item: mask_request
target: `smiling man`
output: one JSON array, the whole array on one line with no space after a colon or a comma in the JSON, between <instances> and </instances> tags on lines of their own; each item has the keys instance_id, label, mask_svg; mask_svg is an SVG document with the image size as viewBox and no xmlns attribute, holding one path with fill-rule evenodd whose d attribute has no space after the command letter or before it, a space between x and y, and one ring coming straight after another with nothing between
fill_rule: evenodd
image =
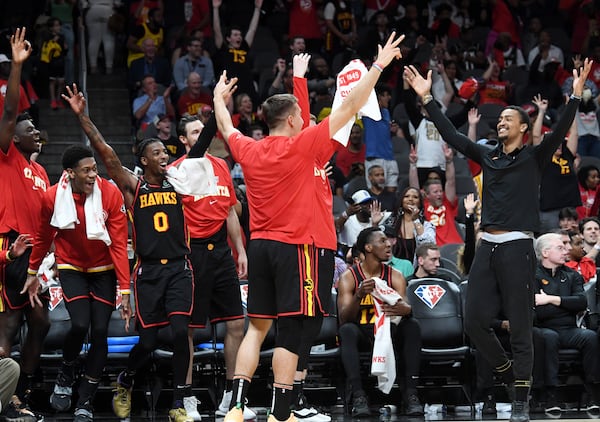
<instances>
[{"instance_id":1,"label":"smiling man","mask_svg":"<svg viewBox=\"0 0 600 422\"><path fill-rule=\"evenodd\" d=\"M512 400L511 422L529 421L528 397L533 364L532 321L533 286L535 279L535 254L533 248L533 233L540 227L538 194L542 172L563 140L572 122L581 99L584 84L593 64L586 58L583 69L573 69L573 94L553 132L546 134L538 146L524 146L522 140L530 125L528 114L520 107L508 106L500 114L497 126L499 145L492 150L472 142L457 130L436 105L431 94L431 70L424 79L413 65L405 68L404 78L421 98L424 106L442 137L447 143L481 166L485 175L482 199L482 217L481 226L484 232L481 244L476 252L470 273L466 307L465 329L477 348L500 375L508 387ZM489 330L491 321L502 311L510 321L513 362L509 360L499 341Z\"/></svg>"},{"instance_id":2,"label":"smiling man","mask_svg":"<svg viewBox=\"0 0 600 422\"><path fill-rule=\"evenodd\" d=\"M85 375L80 382L74 421L85 422L93 419L93 399L106 361L108 324L115 305L117 280L123 298L121 312L123 318L129 320L130 314L129 298L130 280L129 263L127 253L127 220L122 196L118 188L107 180L100 178L92 150L82 145L73 145L65 149L62 158L64 171L59 183L51 187L43 196L39 227L35 235L34 245L29 262L27 286L38 283L37 272L53 242L55 246L55 255L65 302L71 321L71 327L64 340L62 365L50 401L51 406L58 411L68 410L71 406L72 389L78 369L74 366L89 330L91 346L86 359ZM70 216L66 210L74 210Z\"/></svg>"}]
</instances>

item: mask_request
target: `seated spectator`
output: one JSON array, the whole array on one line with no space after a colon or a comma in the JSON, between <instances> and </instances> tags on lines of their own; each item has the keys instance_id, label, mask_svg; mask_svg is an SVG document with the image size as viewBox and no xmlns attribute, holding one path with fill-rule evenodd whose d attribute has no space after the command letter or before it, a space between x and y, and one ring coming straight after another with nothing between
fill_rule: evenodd
<instances>
[{"instance_id":1,"label":"seated spectator","mask_svg":"<svg viewBox=\"0 0 600 422\"><path fill-rule=\"evenodd\" d=\"M406 187L399 198L394 213L394 229L397 240L393 246L393 252L394 256L416 263L416 250L421 244L428 243L435 243L435 226L424 218L423 213L421 192L416 188L412 187Z\"/></svg>"},{"instance_id":2,"label":"seated spectator","mask_svg":"<svg viewBox=\"0 0 600 422\"><path fill-rule=\"evenodd\" d=\"M598 254L598 249L595 248L597 244L599 249L600 247L597 243L587 254L583 249L584 243L583 236L578 233L572 233L570 236L570 245L566 259L565 266L572 269L577 272L582 276L584 283L587 283L596 280L597 274L595 259Z\"/></svg>"},{"instance_id":3,"label":"seated spectator","mask_svg":"<svg viewBox=\"0 0 600 422\"><path fill-rule=\"evenodd\" d=\"M384 233L378 227L371 227L362 231L358 237L355 247L363 255L364 259L350 268L341 275L338 288L339 337L342 361L347 377L346 382L352 398L352 417L370 415L368 399L362 385L360 369L359 351L367 347L371 347L374 340L374 327L375 319L373 298L370 294L375 288L374 276L383 280L402 297L395 305L383 305L383 310L386 316L403 316L398 325L391 324L394 353L402 369L403 399L406 416L423 416L423 408L417 396L421 347L421 333L418 321L410 317L411 311L406 292L406 281L402 274L384 263L391 257L391 246Z\"/></svg>"},{"instance_id":4,"label":"seated spectator","mask_svg":"<svg viewBox=\"0 0 600 422\"><path fill-rule=\"evenodd\" d=\"M455 219L458 212L458 201L456 193L456 187L455 172L452 149L444 144L444 151L446 164L445 181L444 186L441 179L429 178L425 183L423 189L425 196L423 203L423 208L425 219L433 224L436 229L436 244L440 246L450 243L463 243L463 240L456 227ZM419 188L418 173L415 165L411 165L409 171L409 183L411 187ZM414 153L410 152L413 156L412 160L415 162Z\"/></svg>"},{"instance_id":5,"label":"seated spectator","mask_svg":"<svg viewBox=\"0 0 600 422\"><path fill-rule=\"evenodd\" d=\"M528 55L528 63L530 67L537 55L541 55L541 60L537 63L539 72L543 72L545 65L552 61L557 61L560 65L564 66L564 55L562 50L557 46L552 44L551 34L546 30L541 30L539 34L538 44L532 48Z\"/></svg>"},{"instance_id":6,"label":"seated spectator","mask_svg":"<svg viewBox=\"0 0 600 422\"><path fill-rule=\"evenodd\" d=\"M170 99L171 85L166 89L162 95L158 95L158 87L153 76L145 76L142 80L142 94L134 100L132 108L134 116L139 126L145 128L145 126L153 122L155 117L161 114L167 114L173 118L175 115L175 111Z\"/></svg>"},{"instance_id":7,"label":"seated spectator","mask_svg":"<svg viewBox=\"0 0 600 422\"><path fill-rule=\"evenodd\" d=\"M0 346L0 416L3 420L12 421L35 422L37 419L33 412L23 406L18 397L14 395L19 380L20 370L19 364L5 354L4 349Z\"/></svg>"},{"instance_id":8,"label":"seated spectator","mask_svg":"<svg viewBox=\"0 0 600 422\"><path fill-rule=\"evenodd\" d=\"M384 263L388 264L388 265L402 273L405 278L409 277L414 273L414 269L413 262L408 260L399 258L393 255L393 252L389 260ZM384 232L387 238L391 245L393 251L397 243L397 238L395 230L392 225L384 225Z\"/></svg>"},{"instance_id":9,"label":"seated spectator","mask_svg":"<svg viewBox=\"0 0 600 422\"><path fill-rule=\"evenodd\" d=\"M283 93L292 94L293 92L293 68L286 66L285 60L280 58L277 62L275 66L276 70L275 77L268 89L267 97L278 94L285 94Z\"/></svg>"},{"instance_id":10,"label":"seated spectator","mask_svg":"<svg viewBox=\"0 0 600 422\"><path fill-rule=\"evenodd\" d=\"M146 75L152 75L157 83L165 87L171 85L172 76L170 66L167 59L157 53L156 41L152 38L147 38L142 42L141 46L144 56L132 61L128 74L128 84L134 99L141 86L142 78Z\"/></svg>"},{"instance_id":11,"label":"seated spectator","mask_svg":"<svg viewBox=\"0 0 600 422\"><path fill-rule=\"evenodd\" d=\"M383 211L393 211L396 205L397 200L397 196L395 192L392 192L386 189L386 179L383 166L378 165L371 165L367 171L367 175L370 187L368 191L370 195L374 200L378 201Z\"/></svg>"},{"instance_id":12,"label":"seated spectator","mask_svg":"<svg viewBox=\"0 0 600 422\"><path fill-rule=\"evenodd\" d=\"M485 82L484 87L479 91L480 95L480 104L498 104L504 106L508 105L512 89L512 84L508 81L501 80L501 69L499 64L495 60L489 59L489 66L482 76Z\"/></svg>"},{"instance_id":13,"label":"seated spectator","mask_svg":"<svg viewBox=\"0 0 600 422\"><path fill-rule=\"evenodd\" d=\"M593 165L588 165L580 168L577 173L577 176L579 184L579 191L581 198L581 206L576 208L580 220L587 217L598 216L598 211L600 200L600 195L597 194L600 189L600 169Z\"/></svg>"},{"instance_id":14,"label":"seated spectator","mask_svg":"<svg viewBox=\"0 0 600 422\"><path fill-rule=\"evenodd\" d=\"M417 266L413 275L407 278L407 282L413 279L428 278L445 278L438 275L437 270L440 266L440 259L441 257L439 247L434 243L423 243L416 249Z\"/></svg>"},{"instance_id":15,"label":"seated spectator","mask_svg":"<svg viewBox=\"0 0 600 422\"><path fill-rule=\"evenodd\" d=\"M212 109L213 101L212 92L203 85L201 75L195 72L190 72L186 79L186 88L181 93L177 102L177 112L179 116L188 115L198 115L204 106L210 106Z\"/></svg>"},{"instance_id":16,"label":"seated spectator","mask_svg":"<svg viewBox=\"0 0 600 422\"><path fill-rule=\"evenodd\" d=\"M255 124L250 126L250 134L249 136L258 141L259 140L263 139L265 136L264 130L262 126L260 125Z\"/></svg>"},{"instance_id":17,"label":"seated spectator","mask_svg":"<svg viewBox=\"0 0 600 422\"><path fill-rule=\"evenodd\" d=\"M502 71L509 67L525 67L526 63L520 47L511 40L510 34L506 33L500 33L493 46L493 59L498 65L501 71Z\"/></svg>"},{"instance_id":18,"label":"seated spectator","mask_svg":"<svg viewBox=\"0 0 600 422\"><path fill-rule=\"evenodd\" d=\"M600 220L596 217L587 217L579 220L579 233L583 236L584 242L583 248L586 254L591 254L600 239ZM596 266L598 267L600 263L600 253L595 258Z\"/></svg>"},{"instance_id":19,"label":"seated spectator","mask_svg":"<svg viewBox=\"0 0 600 422\"><path fill-rule=\"evenodd\" d=\"M352 195L352 204L344 211L340 217L335 220L336 229L338 233L338 241L342 247L342 252L346 253L346 250L356 243L359 233L364 229L371 226L375 227L385 223L391 214L391 212L381 211L380 204L372 198L366 190L359 190Z\"/></svg>"},{"instance_id":20,"label":"seated spectator","mask_svg":"<svg viewBox=\"0 0 600 422\"><path fill-rule=\"evenodd\" d=\"M543 361L544 373L544 380L534 380L534 386L542 386L545 391L546 400L545 411L550 412L560 411L561 407L557 399L556 392L559 382L558 378L559 358L559 348L576 348L581 352L584 377L584 385L588 399L582 403L582 410L598 413L599 409L600 393L600 386L597 372L599 345L597 334L593 331L579 328L576 321L577 313L586 309L587 303L581 275L565 266L566 252L559 234L550 233L541 236L537 239L535 248L538 259L536 274L535 299L535 313L534 332L542 338L545 350L543 354L538 350L533 350L537 360Z\"/></svg>"},{"instance_id":21,"label":"seated spectator","mask_svg":"<svg viewBox=\"0 0 600 422\"><path fill-rule=\"evenodd\" d=\"M0 118L4 111L4 102L6 94L8 84L8 80L11 68L11 60L4 54L0 54ZM19 88L19 101L17 111L18 115L28 110L31 106L27 95L25 90L22 85Z\"/></svg>"},{"instance_id":22,"label":"seated spectator","mask_svg":"<svg viewBox=\"0 0 600 422\"><path fill-rule=\"evenodd\" d=\"M579 217L577 212L575 208L571 207L567 207L560 210L558 215L559 223L559 229L563 230L571 231L579 233L578 223Z\"/></svg>"},{"instance_id":23,"label":"seated spectator","mask_svg":"<svg viewBox=\"0 0 600 422\"><path fill-rule=\"evenodd\" d=\"M288 44L289 48L286 55L285 62L287 67L293 67L293 57L296 55L307 52L306 49L306 45L305 38L300 35L296 35L291 37Z\"/></svg>"},{"instance_id":24,"label":"seated spectator","mask_svg":"<svg viewBox=\"0 0 600 422\"><path fill-rule=\"evenodd\" d=\"M362 127L356 123L351 128L348 145L344 147L341 143L336 154L336 164L348 181L351 169L353 163L364 163L366 147L363 141L363 132Z\"/></svg>"},{"instance_id":25,"label":"seated spectator","mask_svg":"<svg viewBox=\"0 0 600 422\"><path fill-rule=\"evenodd\" d=\"M232 115L232 124L245 135L249 136L249 130L252 125L257 124L263 126L266 133L266 127L263 122L253 110L253 101L249 94L243 93L239 93L235 98L235 107L236 113Z\"/></svg>"},{"instance_id":26,"label":"seated spectator","mask_svg":"<svg viewBox=\"0 0 600 422\"><path fill-rule=\"evenodd\" d=\"M593 96L590 88L585 87L583 91L582 98L575 119L577 123L577 129L579 136L578 154L582 156L592 156L600 158L600 125L598 119L597 112L598 108L596 100Z\"/></svg>"},{"instance_id":27,"label":"seated spectator","mask_svg":"<svg viewBox=\"0 0 600 422\"><path fill-rule=\"evenodd\" d=\"M202 42L203 50L203 55L211 59L211 54L207 49L211 44L207 37L212 34L212 31L209 35L205 35L203 29L197 28L192 30L188 36L181 36L177 41L176 45L171 54L170 62L173 68L178 59L184 56L188 53L187 46L187 42L191 39L197 39Z\"/></svg>"},{"instance_id":28,"label":"seated spectator","mask_svg":"<svg viewBox=\"0 0 600 422\"><path fill-rule=\"evenodd\" d=\"M202 86L208 88L213 88L215 81L215 75L212 60L208 57L204 55L202 39L194 38L190 38L187 43L187 54L181 57L175 62L173 70L173 79L176 85L178 91L185 90L188 77L193 71L201 76Z\"/></svg>"},{"instance_id":29,"label":"seated spectator","mask_svg":"<svg viewBox=\"0 0 600 422\"><path fill-rule=\"evenodd\" d=\"M137 26L133 28L127 40L128 55L127 62L127 66L130 67L133 60L143 57L142 43L146 39L150 38L154 39L158 51L161 52L163 47L164 35L164 31L162 26L163 16L162 10L158 8L154 8L148 11L148 19Z\"/></svg>"},{"instance_id":30,"label":"seated spectator","mask_svg":"<svg viewBox=\"0 0 600 422\"><path fill-rule=\"evenodd\" d=\"M336 81L335 76L331 73L329 65L324 57L316 56L311 59L311 67L308 75L307 82L309 91L311 94L324 90L333 96L336 86Z\"/></svg>"},{"instance_id":31,"label":"seated spectator","mask_svg":"<svg viewBox=\"0 0 600 422\"><path fill-rule=\"evenodd\" d=\"M148 21L150 13L152 9L160 9L162 14L164 10L163 0L133 0L129 2L129 13L134 22L132 23L135 25L140 25Z\"/></svg>"}]
</instances>

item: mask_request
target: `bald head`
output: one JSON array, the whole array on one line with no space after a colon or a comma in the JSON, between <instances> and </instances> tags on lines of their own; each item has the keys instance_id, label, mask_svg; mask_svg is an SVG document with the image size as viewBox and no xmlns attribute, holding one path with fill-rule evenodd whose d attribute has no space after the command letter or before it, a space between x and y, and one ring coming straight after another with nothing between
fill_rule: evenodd
<instances>
[{"instance_id":1,"label":"bald head","mask_svg":"<svg viewBox=\"0 0 600 422\"><path fill-rule=\"evenodd\" d=\"M200 74L196 72L190 72L186 80L187 86L191 91L199 91L201 87L202 83L202 78Z\"/></svg>"}]
</instances>

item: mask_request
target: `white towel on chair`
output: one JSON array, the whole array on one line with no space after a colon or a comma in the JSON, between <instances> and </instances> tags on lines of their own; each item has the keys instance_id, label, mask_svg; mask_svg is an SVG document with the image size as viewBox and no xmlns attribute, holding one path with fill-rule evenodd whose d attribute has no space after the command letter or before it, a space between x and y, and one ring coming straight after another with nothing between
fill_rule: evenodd
<instances>
[{"instance_id":1,"label":"white towel on chair","mask_svg":"<svg viewBox=\"0 0 600 422\"><path fill-rule=\"evenodd\" d=\"M78 221L76 207L73 195L70 179L67 172L63 171L57 187L55 199L54 210L50 223L53 226L59 229L73 229ZM99 181L96 179L92 193L86 197L84 208L87 238L91 240L101 240L109 247L112 242L105 225L102 201L102 193L98 185Z\"/></svg>"},{"instance_id":2,"label":"white towel on chair","mask_svg":"<svg viewBox=\"0 0 600 422\"><path fill-rule=\"evenodd\" d=\"M346 97L350 92L368 71L368 70L362 61L358 59L354 59L340 71L337 77L336 91L332 106L332 112L336 110L342 103ZM381 120L381 114L375 91L372 90L366 103L361 108L358 113L359 117L366 116L374 120ZM333 135L333 139L345 146L347 146L352 126L356 120L354 115L346 125Z\"/></svg>"},{"instance_id":3,"label":"white towel on chair","mask_svg":"<svg viewBox=\"0 0 600 422\"><path fill-rule=\"evenodd\" d=\"M177 192L181 194L196 196L209 195L217 193L217 183L212 164L208 158L186 158L180 163L178 167L173 166L168 169L166 175L167 179Z\"/></svg>"},{"instance_id":4,"label":"white towel on chair","mask_svg":"<svg viewBox=\"0 0 600 422\"><path fill-rule=\"evenodd\" d=\"M375 335L372 358L371 374L378 377L378 389L387 394L391 391L396 377L396 367L394 350L391 335L391 323L398 324L401 319L399 316L391 317L385 315L382 309L382 303L393 305L402 297L381 278L374 278L375 282L375 289L370 293L374 300L373 300L375 311L375 324L374 329Z\"/></svg>"}]
</instances>

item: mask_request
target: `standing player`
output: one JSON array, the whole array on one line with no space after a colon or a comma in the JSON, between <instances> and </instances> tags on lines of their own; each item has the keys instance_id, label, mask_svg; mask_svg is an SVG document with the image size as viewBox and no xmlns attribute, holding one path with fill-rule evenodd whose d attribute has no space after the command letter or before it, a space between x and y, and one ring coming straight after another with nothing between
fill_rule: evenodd
<instances>
[{"instance_id":1,"label":"standing player","mask_svg":"<svg viewBox=\"0 0 600 422\"><path fill-rule=\"evenodd\" d=\"M337 148L332 136L350 120L366 102L382 71L396 57L401 57L398 46L404 37L396 38L393 33L383 48L379 46L379 55L371 70L358 76L361 80L352 90L338 109L318 125L301 130L304 122L296 98L288 94L279 94L267 99L262 107L270 135L259 142L244 136L234 128L225 104L235 89L236 78L228 82L224 71L215 89L215 111L219 129L228 143L234 158L243 167L251 213L251 239L249 251L249 281L248 312L250 324L237 356L232 403L224 422L241 422L243 418L243 407L250 381L257 367L260 347L275 318L278 326L273 362L274 377L272 410L269 421L290 419L290 394L293 384L302 332L315 316L327 314L331 299L331 282L333 275L333 261L336 239L331 209L332 197L324 165Z\"/></svg>"},{"instance_id":2,"label":"standing player","mask_svg":"<svg viewBox=\"0 0 600 422\"><path fill-rule=\"evenodd\" d=\"M21 72L24 63L31 53L31 46L25 39L25 28L17 29L11 38L12 64L4 104L4 110L0 123L0 214L0 225L1 247L3 251L21 234L34 233L37 228L43 194L50 185L45 169L39 164L31 160L31 155L40 151L39 132L27 114L17 115L19 96ZM20 294L26 280L30 250L14 260L11 254L11 263L2 268L0 284L2 291L0 302L0 347L9 354L15 337L20 328L24 315L27 322L27 335L22 349L20 362L21 372L16 394L24 398L31 389L32 377L38 365L43 343L49 328L48 311L47 307L30 307L28 297Z\"/></svg>"},{"instance_id":3,"label":"standing player","mask_svg":"<svg viewBox=\"0 0 600 422\"><path fill-rule=\"evenodd\" d=\"M238 277L247 277L247 258L241 234L239 220L234 208L237 202L229 168L225 161L204 152L217 131L214 114L205 127L197 116L185 117L180 120L177 130L179 139L185 147L187 155L194 146L196 155L202 154L211 162L217 179L218 190L214 195L196 196L183 196L184 211L191 238L190 244L191 250L190 258L194 274L194 305L191 320L191 327L203 328L208 318L212 324L222 322L226 323L226 334L224 344L224 352L226 371L226 384L225 393L216 412L216 416L225 416L231 399L236 356L243 337L244 325L244 315L241 303L240 287ZM184 402L189 416L196 408L195 399L185 397ZM227 240L228 235L232 240L238 255L237 270ZM254 419L257 415L249 408L244 408L244 419ZM192 382L192 369L190 364L187 377L188 385ZM187 157L184 156L172 164L177 165ZM188 333L191 342L193 334L193 328Z\"/></svg>"},{"instance_id":4,"label":"standing player","mask_svg":"<svg viewBox=\"0 0 600 422\"><path fill-rule=\"evenodd\" d=\"M431 94L431 70L424 79L412 65L404 69L404 78L421 98L424 106L445 141L482 167L484 176L481 226L484 232L481 245L476 252L469 276L470 281L467 295L465 329L478 349L504 380L513 396L511 422L529 421L528 397L533 364L532 327L533 291L536 258L533 248L533 232L539 231L539 187L542 172L563 140L572 122L580 102L585 81L593 63L586 58L583 69L573 69L573 94L553 132L546 134L540 144L535 146L523 145L522 139L530 124L528 113L516 106L508 106L500 114L497 127L500 144L493 150L473 142L457 131L437 106ZM489 329L491 322L501 311L509 320L511 331L510 339L514 365L508 358L498 339Z\"/></svg>"},{"instance_id":5,"label":"standing player","mask_svg":"<svg viewBox=\"0 0 600 422\"><path fill-rule=\"evenodd\" d=\"M80 382L74 420L84 422L93 419L93 399L101 376L108 352L107 340L108 326L115 303L117 279L122 296L122 316L128 327L130 314L130 276L127 252L127 220L122 196L118 188L108 181L99 177L95 160L91 149L82 145L72 145L65 150L62 156L63 174L58 184L51 187L43 197L40 221L30 259L26 286L32 293L33 305L42 305L36 295L39 283L37 272L50 247L54 242L56 263L59 270L63 296L71 321L71 327L65 338L63 349L63 362L49 403L55 410L64 411L71 407L72 387L76 372L74 366L89 330L91 346L87 354L84 377Z\"/></svg>"},{"instance_id":6,"label":"standing player","mask_svg":"<svg viewBox=\"0 0 600 422\"><path fill-rule=\"evenodd\" d=\"M157 345L157 334L160 327L170 324L173 335L173 402L169 415L170 421L181 422L193 421L187 416L183 403L183 398L191 395L191 387L185 383L190 356L187 332L192 308L193 288L192 276L187 257L189 250L187 232L180 197L166 177L169 155L164 145L158 139L150 138L140 142L138 149L139 160L144 170L143 176L139 178L124 168L114 150L106 142L85 111L85 99L74 84L72 90L67 86L68 96L62 97L69 102L92 146L99 154L107 169L109 175L121 190L133 224L135 249L138 259L135 268L135 296L138 319L139 343L130 351L127 368L117 378L117 390L113 399L113 408L118 418L130 417L131 405L131 392L136 371L144 365Z\"/></svg>"}]
</instances>

